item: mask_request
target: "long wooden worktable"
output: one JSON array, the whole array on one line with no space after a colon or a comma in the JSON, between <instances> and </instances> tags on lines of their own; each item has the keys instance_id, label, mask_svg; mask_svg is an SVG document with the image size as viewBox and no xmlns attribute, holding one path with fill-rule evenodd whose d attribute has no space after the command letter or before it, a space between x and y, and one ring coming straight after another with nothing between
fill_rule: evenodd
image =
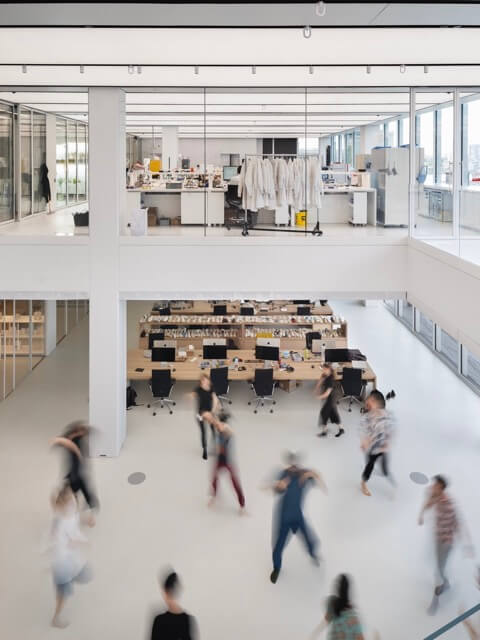
<instances>
[{"instance_id":1,"label":"long wooden worktable","mask_svg":"<svg viewBox=\"0 0 480 640\"><path fill-rule=\"evenodd\" d=\"M318 306L313 304L295 305L290 301L284 300L276 300L266 303L248 303L244 306L253 306L256 315L268 315L285 313L290 314L296 314L298 306L309 306L311 309L311 315L332 315L333 311L328 303ZM196 300L187 305L176 305L174 301L170 302L171 314L212 314L214 305L210 302L202 300ZM217 304L225 304L227 308L227 315L236 314L240 313L241 304L240 301L224 301Z\"/></svg>"},{"instance_id":2,"label":"long wooden worktable","mask_svg":"<svg viewBox=\"0 0 480 640\"><path fill-rule=\"evenodd\" d=\"M227 355L227 360L223 361L229 368L228 379L233 380L247 381L253 379L255 368L263 368L263 361L257 361L253 350L228 350ZM280 360L294 368L293 372L281 369L275 364L274 369L274 380L281 381L293 381L318 380L321 374L322 360L312 355L311 359L295 362L289 358ZM146 358L142 349L130 349L127 355L127 379L132 380L151 380L151 369L158 369L165 366L158 362L151 362L150 358ZM208 373L210 368L201 369L200 364L205 361L202 357L202 352L197 350L193 355L187 355L187 359L173 363L168 363L174 379L180 381L197 381L202 372ZM362 370L362 379L376 387L376 375L369 365L365 362L366 368ZM341 380L343 367L351 367L353 363L339 363L335 373L336 380ZM240 362L233 364L233 358L238 358Z\"/></svg>"}]
</instances>

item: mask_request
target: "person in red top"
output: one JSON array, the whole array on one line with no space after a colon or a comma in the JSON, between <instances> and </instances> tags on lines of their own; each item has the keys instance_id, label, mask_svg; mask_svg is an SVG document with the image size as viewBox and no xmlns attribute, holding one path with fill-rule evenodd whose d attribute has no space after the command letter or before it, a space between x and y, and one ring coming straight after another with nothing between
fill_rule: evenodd
<instances>
[{"instance_id":1,"label":"person in red top","mask_svg":"<svg viewBox=\"0 0 480 640\"><path fill-rule=\"evenodd\" d=\"M425 511L433 507L435 511L435 531L437 568L441 583L435 587L434 594L438 598L449 586L449 582L445 574L445 568L458 533L460 532L460 522L456 507L452 499L446 490L448 485L447 481L442 475L436 475L433 479L432 485L419 517L419 525L423 525ZM465 526L463 527L465 535L469 536Z\"/></svg>"}]
</instances>

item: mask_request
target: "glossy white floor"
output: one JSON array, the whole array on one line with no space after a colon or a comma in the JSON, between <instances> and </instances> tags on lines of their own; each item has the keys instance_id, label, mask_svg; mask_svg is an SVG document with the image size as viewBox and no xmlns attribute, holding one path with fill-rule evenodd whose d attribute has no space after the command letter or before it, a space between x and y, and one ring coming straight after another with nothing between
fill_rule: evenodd
<instances>
[{"instance_id":1,"label":"glossy white floor","mask_svg":"<svg viewBox=\"0 0 480 640\"><path fill-rule=\"evenodd\" d=\"M161 604L155 579L159 569L170 562L184 578L184 606L197 616L203 640L306 639L323 614L323 603L335 574L348 570L356 579L356 600L370 637L377 628L383 640L419 640L455 616L460 605L468 607L480 600L473 583L474 566L457 552L450 566L452 589L444 597L434 618L426 614L434 582L430 522L422 529L415 524L424 489L410 481L409 472L447 473L480 552L480 508L478 504L478 458L480 451L479 398L381 306L364 308L354 303L334 303L335 308L348 318L351 345L362 348L377 372L380 389L396 388L398 396L392 405L399 423L392 463L399 487L394 500L389 486L381 476L372 477L373 498L364 498L357 488L362 465L357 436L358 410L343 412L348 434L340 440L315 438L318 405L307 386L290 395L278 391L275 413L252 414L246 404L250 392L242 385L232 389L237 451L250 517L239 517L230 485L222 478L218 505L212 510L206 508L210 466L201 460L197 429L184 385L175 387L177 406L173 416L159 414L154 418L145 405L128 413L128 438L119 458L94 460L94 469L102 506L96 529L91 530L91 561L96 574L92 583L77 588L65 611L72 625L63 632L49 627L54 597L46 558L41 552L50 517L48 498L58 474L59 459L48 451L48 440L69 421L87 413L87 325L83 321L0 407L1 424L0 471L2 484L0 543L1 563L0 636L9 640L62 638L74 640L146 638L152 608ZM299 541L293 538L285 552L283 571L276 586L269 583L272 495L259 489L287 447L305 451L307 463L322 471L331 491L328 497L313 489L307 498L306 513L322 541L322 568L312 566ZM127 483L127 476L136 470L146 473L146 482L135 487ZM460 627L444 637L448 640L467 638Z\"/></svg>"}]
</instances>

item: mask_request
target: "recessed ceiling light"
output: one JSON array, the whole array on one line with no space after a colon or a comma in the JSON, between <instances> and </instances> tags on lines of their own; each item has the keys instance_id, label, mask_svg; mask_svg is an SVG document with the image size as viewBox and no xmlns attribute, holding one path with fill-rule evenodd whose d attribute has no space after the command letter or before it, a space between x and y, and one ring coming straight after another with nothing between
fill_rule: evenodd
<instances>
[{"instance_id":1,"label":"recessed ceiling light","mask_svg":"<svg viewBox=\"0 0 480 640\"><path fill-rule=\"evenodd\" d=\"M426 64L424 67L424 72L426 75L429 71L429 68Z\"/></svg>"},{"instance_id":2,"label":"recessed ceiling light","mask_svg":"<svg viewBox=\"0 0 480 640\"><path fill-rule=\"evenodd\" d=\"M141 66L137 66L137 73L140 74L142 73L142 68Z\"/></svg>"},{"instance_id":3,"label":"recessed ceiling light","mask_svg":"<svg viewBox=\"0 0 480 640\"><path fill-rule=\"evenodd\" d=\"M199 68L200 67L196 66L194 68L194 72L197 76L199 73Z\"/></svg>"},{"instance_id":4,"label":"recessed ceiling light","mask_svg":"<svg viewBox=\"0 0 480 640\"><path fill-rule=\"evenodd\" d=\"M311 37L312 33L311 27L307 25L303 29L303 36L307 39Z\"/></svg>"},{"instance_id":5,"label":"recessed ceiling light","mask_svg":"<svg viewBox=\"0 0 480 640\"><path fill-rule=\"evenodd\" d=\"M405 73L406 69L406 68L405 64L401 64L400 67L400 71L401 73Z\"/></svg>"},{"instance_id":6,"label":"recessed ceiling light","mask_svg":"<svg viewBox=\"0 0 480 640\"><path fill-rule=\"evenodd\" d=\"M79 69L81 74L84 74L85 70L84 65L80 65L80 68Z\"/></svg>"},{"instance_id":7,"label":"recessed ceiling light","mask_svg":"<svg viewBox=\"0 0 480 640\"><path fill-rule=\"evenodd\" d=\"M128 65L128 72L129 74L133 74L134 72L134 65Z\"/></svg>"},{"instance_id":8,"label":"recessed ceiling light","mask_svg":"<svg viewBox=\"0 0 480 640\"><path fill-rule=\"evenodd\" d=\"M27 72L27 65L22 65L22 73L26 74Z\"/></svg>"},{"instance_id":9,"label":"recessed ceiling light","mask_svg":"<svg viewBox=\"0 0 480 640\"><path fill-rule=\"evenodd\" d=\"M309 74L311 74L311 76L314 72L314 68L311 64L309 67Z\"/></svg>"},{"instance_id":10,"label":"recessed ceiling light","mask_svg":"<svg viewBox=\"0 0 480 640\"><path fill-rule=\"evenodd\" d=\"M255 75L256 73L256 66L252 66L251 71L251 73Z\"/></svg>"},{"instance_id":11,"label":"recessed ceiling light","mask_svg":"<svg viewBox=\"0 0 480 640\"><path fill-rule=\"evenodd\" d=\"M369 65L367 65L366 69L366 73L369 74L371 73L371 66Z\"/></svg>"}]
</instances>

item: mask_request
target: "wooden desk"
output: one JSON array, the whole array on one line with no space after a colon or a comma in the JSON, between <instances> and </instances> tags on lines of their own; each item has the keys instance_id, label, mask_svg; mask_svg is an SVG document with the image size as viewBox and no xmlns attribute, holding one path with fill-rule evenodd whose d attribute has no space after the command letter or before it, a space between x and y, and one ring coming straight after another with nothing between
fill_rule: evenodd
<instances>
[{"instance_id":1,"label":"wooden desk","mask_svg":"<svg viewBox=\"0 0 480 640\"><path fill-rule=\"evenodd\" d=\"M290 359L286 360L282 359L282 362L286 362L294 368L293 373L274 367L274 380L281 381L295 381L310 380L315 381L320 378L322 360L313 357L310 361L294 362ZM139 349L128 350L127 363L127 379L132 380L151 380L151 369L160 368L160 363L152 362L143 356L143 350ZM240 380L247 381L253 379L255 368L263 368L263 362L248 362L254 360L254 350L228 350L226 364L231 365L233 356L243 360L237 365L245 367L244 371L229 369L228 376L229 380ZM172 376L176 381L198 381L202 372L209 373L210 368L200 370L200 364L203 360L201 352L196 350L195 355L196 360L192 362L190 357L185 361L179 361L170 364ZM367 368L362 371L362 378L365 382L372 383L376 389L376 375L367 362ZM342 375L340 371L335 374L336 380L342 380ZM350 367L352 363L346 363L340 366ZM138 368L144 369L140 372L135 370Z\"/></svg>"}]
</instances>

